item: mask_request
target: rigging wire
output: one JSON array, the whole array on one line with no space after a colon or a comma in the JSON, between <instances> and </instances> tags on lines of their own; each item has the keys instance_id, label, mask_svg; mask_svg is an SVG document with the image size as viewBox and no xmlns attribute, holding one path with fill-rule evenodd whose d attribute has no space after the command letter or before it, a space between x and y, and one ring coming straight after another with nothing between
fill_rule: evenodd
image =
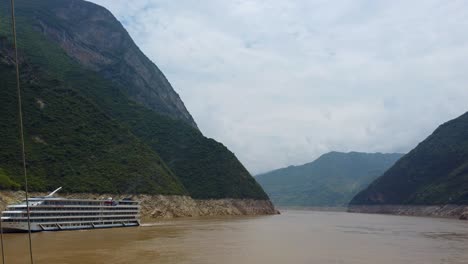
<instances>
[{"instance_id":1,"label":"rigging wire","mask_svg":"<svg viewBox=\"0 0 468 264\"><path fill-rule=\"evenodd\" d=\"M30 263L32 264L34 263L32 249L31 229L30 212L29 204L28 183L26 163L25 145L24 138L23 116L22 109L22 104L20 82L20 78L18 56L18 52L16 35L16 24L15 11L14 0L11 0L11 10L12 24L13 38L13 42L15 53L16 77L17 88L18 100L19 118L20 128L20 132L22 151L22 157L24 177L25 187L25 192L27 215L28 233L29 243Z\"/></svg>"},{"instance_id":2,"label":"rigging wire","mask_svg":"<svg viewBox=\"0 0 468 264\"><path fill-rule=\"evenodd\" d=\"M1 212L0 215L0 239L2 259L2 264L5 264L5 260L4 247L3 230L3 228L1 218Z\"/></svg>"},{"instance_id":3,"label":"rigging wire","mask_svg":"<svg viewBox=\"0 0 468 264\"><path fill-rule=\"evenodd\" d=\"M2 225L1 220L0 218L0 233L1 247L2 259L2 263L5 264L4 248L3 237L3 229Z\"/></svg>"}]
</instances>

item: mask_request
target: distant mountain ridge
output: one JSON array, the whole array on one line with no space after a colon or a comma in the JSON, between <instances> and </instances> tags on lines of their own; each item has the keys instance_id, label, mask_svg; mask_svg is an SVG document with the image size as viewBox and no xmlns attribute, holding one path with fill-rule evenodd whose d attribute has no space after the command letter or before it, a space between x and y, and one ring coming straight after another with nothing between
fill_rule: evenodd
<instances>
[{"instance_id":1,"label":"distant mountain ridge","mask_svg":"<svg viewBox=\"0 0 468 264\"><path fill-rule=\"evenodd\" d=\"M158 68L141 53L120 23L104 8L82 0L15 0L16 8L21 77L25 118L25 135L28 167L31 191L48 191L62 185L67 192L167 194L176 195L189 195L195 199L245 198L268 200L268 196L231 151L222 144L206 137L201 133L180 99ZM15 75L12 57L10 6L8 1L0 1L0 93L0 189L15 189L22 185L21 162L18 126Z\"/></svg>"},{"instance_id":2,"label":"distant mountain ridge","mask_svg":"<svg viewBox=\"0 0 468 264\"><path fill-rule=\"evenodd\" d=\"M356 193L364 188L373 180L379 176L399 159L404 154L394 153L390 154L349 152L350 153L335 152L331 152L321 156L313 162L298 166L291 166L255 176L257 180L262 186L276 205L285 206L346 206L347 204Z\"/></svg>"},{"instance_id":3,"label":"distant mountain ridge","mask_svg":"<svg viewBox=\"0 0 468 264\"><path fill-rule=\"evenodd\" d=\"M445 123L438 127L432 134L406 155L380 177L353 198L350 205L432 205L455 204L468 204L468 112L459 117Z\"/></svg>"}]
</instances>

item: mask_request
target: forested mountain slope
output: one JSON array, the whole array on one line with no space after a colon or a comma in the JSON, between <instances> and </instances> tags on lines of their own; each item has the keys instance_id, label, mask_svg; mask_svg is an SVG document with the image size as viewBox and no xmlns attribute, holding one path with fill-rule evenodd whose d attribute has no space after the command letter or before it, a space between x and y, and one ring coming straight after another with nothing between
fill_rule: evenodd
<instances>
[{"instance_id":1,"label":"forested mountain slope","mask_svg":"<svg viewBox=\"0 0 468 264\"><path fill-rule=\"evenodd\" d=\"M383 204L398 205L402 204L409 205L468 204L468 112L459 117L439 126L432 134L406 155L367 188L354 197L350 205L362 205Z\"/></svg>"},{"instance_id":2,"label":"forested mountain slope","mask_svg":"<svg viewBox=\"0 0 468 264\"><path fill-rule=\"evenodd\" d=\"M226 147L212 139L206 138L198 129L180 99L160 71L140 52L121 25L107 10L94 4L79 0L17 0L18 39L21 62L21 76L24 93L25 128L29 171L31 176L33 190L48 190L62 184L66 190L78 192L123 192L177 194L189 194L195 198L245 198L268 199L267 195L232 153ZM0 29L1 49L0 58L1 80L0 115L1 121L0 178L3 188L13 188L21 184L16 97L13 71L9 8L8 0L0 2Z\"/></svg>"},{"instance_id":3,"label":"forested mountain slope","mask_svg":"<svg viewBox=\"0 0 468 264\"><path fill-rule=\"evenodd\" d=\"M355 194L367 186L373 180L379 176L399 159L403 155L398 153L390 154L349 152L351 153L331 152L323 155L313 162L298 166L292 166L280 169L257 176L256 178L271 198L274 203L278 205L289 206L345 206Z\"/></svg>"}]
</instances>

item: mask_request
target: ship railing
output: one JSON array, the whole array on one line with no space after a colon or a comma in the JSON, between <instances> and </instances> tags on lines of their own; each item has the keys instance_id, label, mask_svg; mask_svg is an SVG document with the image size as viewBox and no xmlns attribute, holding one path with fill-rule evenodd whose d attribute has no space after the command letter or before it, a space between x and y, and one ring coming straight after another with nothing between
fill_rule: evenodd
<instances>
[{"instance_id":1,"label":"ship railing","mask_svg":"<svg viewBox=\"0 0 468 264\"><path fill-rule=\"evenodd\" d=\"M140 217L140 214L135 214L133 215L83 215L69 216L71 215L55 216L30 216L30 219L52 219L71 218L110 218L114 217L118 218L125 217ZM10 217L9 215L8 217L4 216L6 217L1 217L2 221L4 219L18 219L20 220L27 219L27 216Z\"/></svg>"}]
</instances>

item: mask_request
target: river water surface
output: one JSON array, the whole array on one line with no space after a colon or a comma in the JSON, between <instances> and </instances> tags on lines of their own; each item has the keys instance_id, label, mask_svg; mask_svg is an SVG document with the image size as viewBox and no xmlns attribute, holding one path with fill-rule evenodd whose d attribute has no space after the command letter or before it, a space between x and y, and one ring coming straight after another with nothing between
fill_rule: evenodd
<instances>
[{"instance_id":1,"label":"river water surface","mask_svg":"<svg viewBox=\"0 0 468 264\"><path fill-rule=\"evenodd\" d=\"M166 221L140 227L79 231L45 232L33 234L33 250L35 263L54 264L115 263L156 263L160 264L187 263L246 264L255 263L322 264L333 263L386 264L468 263L468 221L445 219L327 212L299 211L283 211L282 215L272 216L221 218L212 218ZM5 234L5 255L7 264L28 263L27 234Z\"/></svg>"}]
</instances>

